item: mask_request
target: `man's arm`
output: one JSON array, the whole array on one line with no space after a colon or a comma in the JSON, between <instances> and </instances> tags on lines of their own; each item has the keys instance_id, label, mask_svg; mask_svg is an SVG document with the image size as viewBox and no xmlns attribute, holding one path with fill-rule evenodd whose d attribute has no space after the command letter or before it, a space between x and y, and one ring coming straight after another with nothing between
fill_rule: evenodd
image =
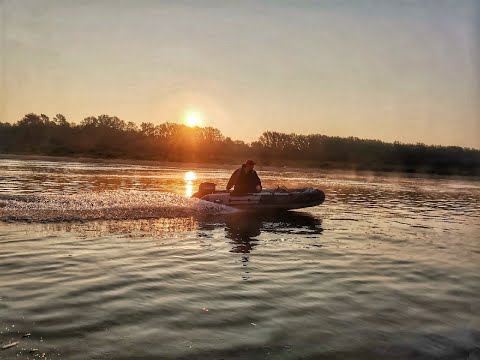
<instances>
[{"instance_id":1,"label":"man's arm","mask_svg":"<svg viewBox=\"0 0 480 360\"><path fill-rule=\"evenodd\" d=\"M231 176L226 187L227 190L229 190L235 185L238 178L238 174L239 170L238 168Z\"/></svg>"},{"instance_id":2,"label":"man's arm","mask_svg":"<svg viewBox=\"0 0 480 360\"><path fill-rule=\"evenodd\" d=\"M261 180L260 179L257 173L255 171L256 182L257 180L256 188L257 192L261 192L262 188Z\"/></svg>"}]
</instances>

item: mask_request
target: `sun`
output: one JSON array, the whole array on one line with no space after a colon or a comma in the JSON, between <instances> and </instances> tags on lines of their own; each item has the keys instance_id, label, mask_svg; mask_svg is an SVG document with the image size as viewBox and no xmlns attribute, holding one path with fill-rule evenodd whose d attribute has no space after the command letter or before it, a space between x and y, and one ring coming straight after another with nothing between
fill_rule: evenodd
<instances>
[{"instance_id":1,"label":"sun","mask_svg":"<svg viewBox=\"0 0 480 360\"><path fill-rule=\"evenodd\" d=\"M203 117L201 113L194 111L190 111L185 113L184 118L184 124L190 127L201 127L203 124Z\"/></svg>"}]
</instances>

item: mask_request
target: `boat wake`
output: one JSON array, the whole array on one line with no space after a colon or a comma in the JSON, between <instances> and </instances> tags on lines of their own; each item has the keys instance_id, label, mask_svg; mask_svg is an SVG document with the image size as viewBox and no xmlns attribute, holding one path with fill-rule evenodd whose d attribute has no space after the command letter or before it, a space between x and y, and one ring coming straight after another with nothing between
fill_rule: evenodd
<instances>
[{"instance_id":1,"label":"boat wake","mask_svg":"<svg viewBox=\"0 0 480 360\"><path fill-rule=\"evenodd\" d=\"M54 222L77 221L108 220L126 220L183 217L188 216L229 214L237 210L224 206L196 199L189 199L176 194L147 191L128 191L116 190L93 193L89 192L66 195L0 195L0 221L13 222L17 221L32 222Z\"/></svg>"}]
</instances>

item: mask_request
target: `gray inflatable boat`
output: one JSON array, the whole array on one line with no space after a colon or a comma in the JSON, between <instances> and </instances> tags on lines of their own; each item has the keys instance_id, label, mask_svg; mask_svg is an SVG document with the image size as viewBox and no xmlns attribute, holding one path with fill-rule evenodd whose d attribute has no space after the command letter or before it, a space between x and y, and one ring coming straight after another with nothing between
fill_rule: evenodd
<instances>
[{"instance_id":1,"label":"gray inflatable boat","mask_svg":"<svg viewBox=\"0 0 480 360\"><path fill-rule=\"evenodd\" d=\"M192 196L211 202L224 205L246 211L283 211L311 207L319 205L323 203L325 199L325 193L318 189L307 188L297 189L288 189L284 187L279 187L276 189L265 189L258 193L236 194L235 192L223 191L216 191L214 183L201 183L199 189L199 191Z\"/></svg>"}]
</instances>

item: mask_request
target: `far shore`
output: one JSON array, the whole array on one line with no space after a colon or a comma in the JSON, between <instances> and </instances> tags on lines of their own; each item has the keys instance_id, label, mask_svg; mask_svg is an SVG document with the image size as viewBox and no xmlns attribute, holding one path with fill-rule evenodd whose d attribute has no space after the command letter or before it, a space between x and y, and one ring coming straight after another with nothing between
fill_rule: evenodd
<instances>
[{"instance_id":1,"label":"far shore","mask_svg":"<svg viewBox=\"0 0 480 360\"><path fill-rule=\"evenodd\" d=\"M119 158L97 158L81 156L56 156L46 155L24 154L8 154L0 153L0 159L25 160L60 162L74 162L87 163L110 164L132 165L166 167L185 168L208 168L212 169L235 168L236 164L203 163L181 162L175 162L156 160L125 159Z\"/></svg>"},{"instance_id":2,"label":"far shore","mask_svg":"<svg viewBox=\"0 0 480 360\"><path fill-rule=\"evenodd\" d=\"M189 170L194 169L221 169L232 170L240 166L240 163L236 164L228 163L206 163L184 162L176 162L156 160L125 159L119 158L95 158L83 156L59 156L28 154L10 154L0 153L0 159L20 160L27 161L31 160L36 161L61 162L93 163L100 164L112 165L116 164L121 165L131 165L157 167L162 167L177 168ZM278 171L280 170L292 172L309 172L320 171L329 174L338 173L346 175L351 174L362 176L369 176L373 175L382 176L420 177L457 179L480 180L480 176L473 176L457 174L433 174L421 171L415 172L409 172L398 170L387 171L349 168L340 166L336 167L331 165L327 168L322 167L302 166L297 166L290 164L282 166L270 165L262 165L259 160L256 167L258 171Z\"/></svg>"}]
</instances>

